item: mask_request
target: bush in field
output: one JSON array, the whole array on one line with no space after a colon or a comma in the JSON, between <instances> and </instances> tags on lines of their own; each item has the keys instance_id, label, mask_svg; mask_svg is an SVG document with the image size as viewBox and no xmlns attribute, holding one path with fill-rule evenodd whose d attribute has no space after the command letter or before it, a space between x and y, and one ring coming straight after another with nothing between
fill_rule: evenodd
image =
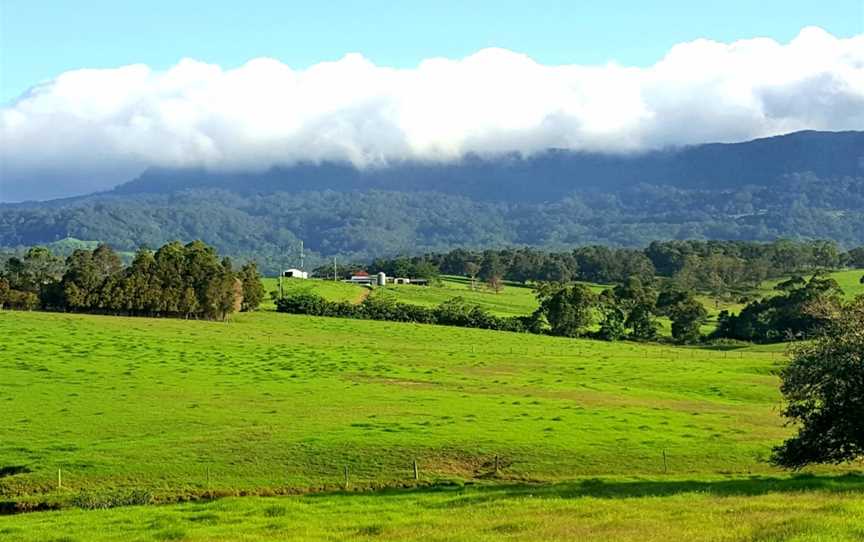
<instances>
[{"instance_id":1,"label":"bush in field","mask_svg":"<svg viewBox=\"0 0 864 542\"><path fill-rule=\"evenodd\" d=\"M423 323L436 323L435 314L433 310L418 305L402 303L397 301L385 292L381 293L376 293L367 297L359 306L360 317L376 320Z\"/></svg>"},{"instance_id":2,"label":"bush in field","mask_svg":"<svg viewBox=\"0 0 864 542\"><path fill-rule=\"evenodd\" d=\"M334 302L312 293L305 292L285 296L276 300L277 311L295 314L418 323L435 324L508 331L527 331L529 317L502 318L490 314L481 307L466 304L462 298L453 298L433 308L398 302L386 293L377 293L368 297L361 303L356 305L345 302Z\"/></svg>"}]
</instances>

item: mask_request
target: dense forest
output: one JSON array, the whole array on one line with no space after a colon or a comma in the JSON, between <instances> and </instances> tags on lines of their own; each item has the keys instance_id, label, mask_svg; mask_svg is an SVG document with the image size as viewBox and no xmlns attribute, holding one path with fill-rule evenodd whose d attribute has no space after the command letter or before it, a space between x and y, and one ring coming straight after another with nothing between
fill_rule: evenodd
<instances>
[{"instance_id":1,"label":"dense forest","mask_svg":"<svg viewBox=\"0 0 864 542\"><path fill-rule=\"evenodd\" d=\"M308 262L322 264L332 255L343 261L369 259L379 256L445 251L458 247L475 249L508 246L528 246L556 250L592 244L620 247L642 247L654 240L691 239L773 240L778 238L831 239L848 248L864 244L864 177L831 181L802 176L784 187L731 193L685 190L656 186L637 186L617 193L578 193L557 202L535 204L473 201L467 197L423 192L316 192L243 195L216 189L191 190L168 195L96 196L57 206L8 206L0 208L0 245L7 247L33 246L69 237L105 242L119 250L134 251L140 246L157 247L173 239L201 239L234 258L255 258L265 272L271 273L286 265L296 265L298 241L305 241Z\"/></svg>"},{"instance_id":2,"label":"dense forest","mask_svg":"<svg viewBox=\"0 0 864 542\"><path fill-rule=\"evenodd\" d=\"M314 267L336 258L344 263L375 258L449 251L455 248L476 249L528 246L561 252L578 246L643 247L655 240L710 239L772 241L778 239L832 239L845 249L864 245L864 132L830 133L808 132L732 145L705 145L679 150L624 157L551 152L532 157L500 157L494 161L467 157L463 162L447 165L403 164L371 172L332 164L302 165L256 174L217 174L198 171L151 171L111 192L64 200L0 205L0 247L19 248L70 238L107 243L118 250L131 252L142 246L157 247L175 239L200 239L238 260L255 259L267 274L297 263L299 241L305 242L307 263Z\"/></svg>"}]
</instances>

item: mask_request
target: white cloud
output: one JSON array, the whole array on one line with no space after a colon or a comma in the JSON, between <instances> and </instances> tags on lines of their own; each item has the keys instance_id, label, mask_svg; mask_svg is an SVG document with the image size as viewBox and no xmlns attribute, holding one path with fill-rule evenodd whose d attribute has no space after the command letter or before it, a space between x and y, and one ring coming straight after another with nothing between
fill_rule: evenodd
<instances>
[{"instance_id":1,"label":"white cloud","mask_svg":"<svg viewBox=\"0 0 864 542\"><path fill-rule=\"evenodd\" d=\"M620 66L541 65L525 55L502 49L486 49L461 60L432 58L409 70L377 66L357 53L297 71L271 58L258 58L232 70L188 59L161 73L139 64L112 69L70 71L38 86L0 112L2 199L53 196L111 187L150 166L202 166L215 169L260 169L301 160L348 160L361 167L402 159L451 160L467 152L492 153L518 150L527 153L552 147L598 151L620 152L711 141L735 141L805 129L864 129L864 35L842 40L812 26L785 45L765 37L726 44L702 39L674 46L662 60L646 69Z\"/></svg>"}]
</instances>

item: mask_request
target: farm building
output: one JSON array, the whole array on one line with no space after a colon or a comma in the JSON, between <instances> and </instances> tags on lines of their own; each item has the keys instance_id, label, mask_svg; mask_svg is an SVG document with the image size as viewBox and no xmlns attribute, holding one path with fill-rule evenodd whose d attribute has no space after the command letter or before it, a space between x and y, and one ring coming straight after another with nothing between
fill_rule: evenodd
<instances>
[{"instance_id":1,"label":"farm building","mask_svg":"<svg viewBox=\"0 0 864 542\"><path fill-rule=\"evenodd\" d=\"M349 279L345 280L345 282L356 284L384 286L389 283L394 284L428 285L428 280L424 279L413 279L405 277L388 277L385 273L380 272L373 276L365 271L358 271L353 273Z\"/></svg>"},{"instance_id":2,"label":"farm building","mask_svg":"<svg viewBox=\"0 0 864 542\"><path fill-rule=\"evenodd\" d=\"M374 276L369 275L366 271L357 271L352 274L350 279L344 281L355 284L384 286L388 283L388 278L385 273L381 272Z\"/></svg>"},{"instance_id":3,"label":"farm building","mask_svg":"<svg viewBox=\"0 0 864 542\"><path fill-rule=\"evenodd\" d=\"M283 270L282 277L287 278L293 278L308 279L308 272L298 269L294 268Z\"/></svg>"},{"instance_id":4,"label":"farm building","mask_svg":"<svg viewBox=\"0 0 864 542\"><path fill-rule=\"evenodd\" d=\"M357 271L352 274L350 278L345 282L349 282L357 284L365 284L369 285L373 284L374 280L366 271Z\"/></svg>"},{"instance_id":5,"label":"farm building","mask_svg":"<svg viewBox=\"0 0 864 542\"><path fill-rule=\"evenodd\" d=\"M400 277L395 277L397 278L387 279L394 284L399 285L413 285L424 286L429 284L427 279L414 278Z\"/></svg>"}]
</instances>

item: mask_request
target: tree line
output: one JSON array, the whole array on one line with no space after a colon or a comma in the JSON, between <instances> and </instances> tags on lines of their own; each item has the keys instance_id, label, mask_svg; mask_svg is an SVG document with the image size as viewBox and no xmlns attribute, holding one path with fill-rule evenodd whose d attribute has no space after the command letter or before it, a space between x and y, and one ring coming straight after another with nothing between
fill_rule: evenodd
<instances>
[{"instance_id":1,"label":"tree line","mask_svg":"<svg viewBox=\"0 0 864 542\"><path fill-rule=\"evenodd\" d=\"M517 317L499 317L491 314L483 308L466 302L462 297L456 297L431 308L397 301L391 296L378 293L368 296L360 303L356 304L345 301L330 301L319 295L309 292L300 292L282 297L276 300L277 311L286 313L319 316L446 325L494 330L517 332L529 332L533 316Z\"/></svg>"},{"instance_id":2,"label":"tree line","mask_svg":"<svg viewBox=\"0 0 864 542\"><path fill-rule=\"evenodd\" d=\"M658 277L669 279L680 289L705 291L717 295L729 295L757 286L766 280L819 269L834 269L845 266L864 267L864 247L844 252L832 241L800 241L780 240L768 243L745 241L686 241L653 241L644 249L617 248L605 246L586 246L563 252L549 252L527 247L477 251L457 249L444 253L431 253L420 256L373 260L370 265L356 264L345 268L367 268L372 272L384 271L389 274L434 279L442 274L461 275L488 283L502 280L526 283L583 281L605 284L621 284L634 277L644 284L653 284ZM324 266L315 272L327 277L333 269Z\"/></svg>"},{"instance_id":3,"label":"tree line","mask_svg":"<svg viewBox=\"0 0 864 542\"><path fill-rule=\"evenodd\" d=\"M43 247L32 247L21 257L9 257L0 273L0 307L29 310L37 309L120 315L195 318L224 321L233 312L254 310L259 306L264 294L260 275L254 262L246 263L237 270L229 258L220 259L215 249L198 240L184 245L177 241L166 244L155 251L140 248L128 266L124 266L118 254L106 244L100 244L94 250L76 249L64 261Z\"/></svg>"}]
</instances>

